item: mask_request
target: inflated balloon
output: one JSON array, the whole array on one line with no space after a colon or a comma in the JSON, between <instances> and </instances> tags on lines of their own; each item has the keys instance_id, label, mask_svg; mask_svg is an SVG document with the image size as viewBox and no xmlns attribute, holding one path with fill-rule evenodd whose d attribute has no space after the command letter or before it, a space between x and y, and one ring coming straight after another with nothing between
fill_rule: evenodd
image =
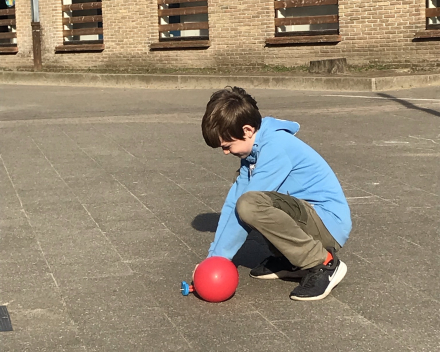
<instances>
[{"instance_id":1,"label":"inflated balloon","mask_svg":"<svg viewBox=\"0 0 440 352\"><path fill-rule=\"evenodd\" d=\"M201 298L209 302L221 302L230 298L234 293L238 285L239 277L236 266L229 260L223 257L218 257L214 256L206 259L198 265L194 273L194 282L192 286L183 281L181 285L181 290L183 295L187 295L191 292L196 291Z\"/></svg>"}]
</instances>

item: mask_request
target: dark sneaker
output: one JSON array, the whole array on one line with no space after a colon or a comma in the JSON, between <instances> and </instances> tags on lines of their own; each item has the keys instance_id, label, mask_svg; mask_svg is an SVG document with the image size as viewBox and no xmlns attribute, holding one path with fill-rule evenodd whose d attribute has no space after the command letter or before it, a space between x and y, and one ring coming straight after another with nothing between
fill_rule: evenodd
<instances>
[{"instance_id":1,"label":"dark sneaker","mask_svg":"<svg viewBox=\"0 0 440 352\"><path fill-rule=\"evenodd\" d=\"M293 300L303 300L301 301L319 300L325 298L337 284L339 284L346 274L347 270L346 264L334 256L334 259L326 265L319 265L313 268L309 269L309 273L302 280L299 286L296 287L290 294L290 298Z\"/></svg>"},{"instance_id":2,"label":"dark sneaker","mask_svg":"<svg viewBox=\"0 0 440 352\"><path fill-rule=\"evenodd\" d=\"M308 270L301 270L297 267L292 265L285 257L278 257L270 256L261 263L256 267L250 271L250 276L254 278L261 279L270 279L293 278L301 278L308 274Z\"/></svg>"}]
</instances>

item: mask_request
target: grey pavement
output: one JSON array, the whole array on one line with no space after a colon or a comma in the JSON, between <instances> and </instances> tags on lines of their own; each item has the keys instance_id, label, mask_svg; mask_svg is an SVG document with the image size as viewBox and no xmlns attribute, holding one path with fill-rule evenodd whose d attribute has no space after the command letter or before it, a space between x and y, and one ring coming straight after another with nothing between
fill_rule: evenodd
<instances>
[{"instance_id":1,"label":"grey pavement","mask_svg":"<svg viewBox=\"0 0 440 352\"><path fill-rule=\"evenodd\" d=\"M440 351L440 229L439 224L440 162L440 87L393 91L387 93L248 89L258 102L262 114L297 121L302 125L298 136L323 155L338 175L352 209L354 225L350 239L339 254L348 267L348 275L327 299L315 302L293 302L288 295L297 283L286 281L259 281L248 277L249 269L268 254L259 234L252 233L235 259L239 269L240 281L236 294L228 301L215 304L202 301L193 295L183 297L179 290L181 280L190 281L193 267L205 257L214 233L220 210L238 161L206 146L201 136L200 120L212 90L162 90L56 86L0 85L0 306L7 306L14 331L0 332L1 351L280 351Z\"/></svg>"}]
</instances>

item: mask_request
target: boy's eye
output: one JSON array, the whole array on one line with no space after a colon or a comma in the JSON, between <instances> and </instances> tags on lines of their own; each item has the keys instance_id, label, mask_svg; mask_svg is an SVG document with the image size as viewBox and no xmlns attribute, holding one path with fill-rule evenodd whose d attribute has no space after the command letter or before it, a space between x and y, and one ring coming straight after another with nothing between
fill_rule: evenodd
<instances>
[{"instance_id":1,"label":"boy's eye","mask_svg":"<svg viewBox=\"0 0 440 352\"><path fill-rule=\"evenodd\" d=\"M230 146L230 145L226 146L222 146L222 149L225 150L229 150Z\"/></svg>"}]
</instances>

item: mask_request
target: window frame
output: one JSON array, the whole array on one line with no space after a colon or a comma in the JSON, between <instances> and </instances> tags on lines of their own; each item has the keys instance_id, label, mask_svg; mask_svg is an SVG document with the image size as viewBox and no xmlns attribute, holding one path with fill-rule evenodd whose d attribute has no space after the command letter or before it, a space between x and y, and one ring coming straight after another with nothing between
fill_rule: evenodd
<instances>
[{"instance_id":1,"label":"window frame","mask_svg":"<svg viewBox=\"0 0 440 352\"><path fill-rule=\"evenodd\" d=\"M282 9L309 7L331 5L339 5L337 0L274 0L274 37L266 39L266 45L272 46L277 45L288 45L317 44L334 44L341 41L341 37L339 33L339 14L312 16L297 16L281 18L277 16L278 11ZM282 26L289 25L318 24L325 24L328 23L338 23L338 29L313 31L298 31L297 33L291 32L281 33L277 31L277 28Z\"/></svg>"},{"instance_id":2,"label":"window frame","mask_svg":"<svg viewBox=\"0 0 440 352\"><path fill-rule=\"evenodd\" d=\"M105 48L104 39L92 40L86 40L68 41L64 38L71 36L90 35L99 35L103 36L104 32L103 25L102 6L103 8L102 0L95 0L91 2L80 2L72 4L64 4L63 0L61 0L62 10L63 38L63 44L56 46L55 51L56 53L77 52L102 52ZM64 16L64 12L83 11L84 10L101 10L101 14L91 15L82 15L66 17ZM97 23L97 27L88 28L66 29L63 27L70 24L78 24L80 23L84 24L87 23Z\"/></svg>"},{"instance_id":3,"label":"window frame","mask_svg":"<svg viewBox=\"0 0 440 352\"><path fill-rule=\"evenodd\" d=\"M158 50L162 49L167 50L190 49L205 49L210 47L209 32L209 20L197 22L182 22L181 16L203 14L208 15L208 0L157 0L158 22L158 41L150 44L150 50ZM174 31L179 32L183 30L208 30L208 36L179 36L166 38L162 37L162 33ZM181 7L177 7L176 4L193 3L195 2L203 2L207 4L203 6ZM168 16L168 24L162 24L161 19ZM165 5L175 5L171 8L160 8ZM176 18L171 20L172 17L178 17L178 23Z\"/></svg>"},{"instance_id":4,"label":"window frame","mask_svg":"<svg viewBox=\"0 0 440 352\"><path fill-rule=\"evenodd\" d=\"M416 33L414 38L424 40L440 40L440 24L430 25L429 22L429 18L436 17L440 17L440 1L437 0L437 7L429 7L429 0L426 0L425 5L425 30Z\"/></svg>"},{"instance_id":5,"label":"window frame","mask_svg":"<svg viewBox=\"0 0 440 352\"><path fill-rule=\"evenodd\" d=\"M15 31L0 32L0 39L9 39L11 43L0 43L0 54L16 54L18 51L18 43L12 43L11 41L17 37L17 32L15 27ZM0 9L0 17L7 16L9 18L4 19L0 19L0 26L12 26L16 27L16 13L15 2L13 6L5 9Z\"/></svg>"}]
</instances>

